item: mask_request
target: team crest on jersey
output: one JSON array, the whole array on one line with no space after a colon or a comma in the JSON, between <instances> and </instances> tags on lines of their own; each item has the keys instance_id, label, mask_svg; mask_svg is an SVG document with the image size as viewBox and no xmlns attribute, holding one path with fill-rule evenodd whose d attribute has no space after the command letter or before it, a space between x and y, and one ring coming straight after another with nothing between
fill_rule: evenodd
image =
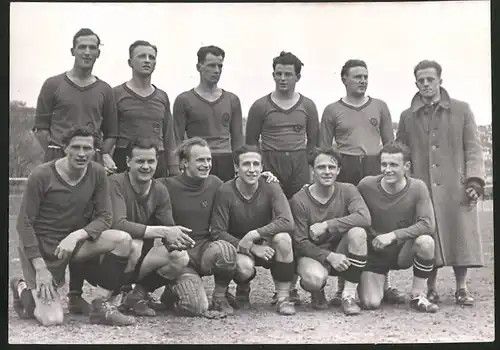
<instances>
[{"instance_id":1,"label":"team crest on jersey","mask_svg":"<svg viewBox=\"0 0 500 350\"><path fill-rule=\"evenodd\" d=\"M228 124L230 120L230 117L229 113L224 113L222 119L225 124Z\"/></svg>"},{"instance_id":2,"label":"team crest on jersey","mask_svg":"<svg viewBox=\"0 0 500 350\"><path fill-rule=\"evenodd\" d=\"M378 120L375 118L371 118L370 121L371 124L376 127L378 126Z\"/></svg>"},{"instance_id":3,"label":"team crest on jersey","mask_svg":"<svg viewBox=\"0 0 500 350\"><path fill-rule=\"evenodd\" d=\"M206 208L208 206L208 202L209 201L205 200L201 202L201 206L204 208Z\"/></svg>"},{"instance_id":4,"label":"team crest on jersey","mask_svg":"<svg viewBox=\"0 0 500 350\"><path fill-rule=\"evenodd\" d=\"M298 125L298 124L293 127L294 131L298 133L302 131L303 130L303 126L302 125Z\"/></svg>"}]
</instances>

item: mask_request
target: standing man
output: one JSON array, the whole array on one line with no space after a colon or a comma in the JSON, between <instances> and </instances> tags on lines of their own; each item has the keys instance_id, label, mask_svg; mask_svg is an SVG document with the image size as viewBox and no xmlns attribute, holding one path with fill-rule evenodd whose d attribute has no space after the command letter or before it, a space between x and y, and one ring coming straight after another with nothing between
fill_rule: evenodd
<instances>
[{"instance_id":1,"label":"standing man","mask_svg":"<svg viewBox=\"0 0 500 350\"><path fill-rule=\"evenodd\" d=\"M417 64L414 71L418 92L412 99L410 108L402 113L396 138L411 149L412 176L424 181L428 188L433 202L436 221L436 267L453 266L456 279L456 304L464 306L473 306L474 300L466 285L467 269L475 267L483 267L484 263L477 209L477 201L484 192L485 174L482 149L480 143L475 118L468 104L450 97L447 91L441 87L442 81L441 76L442 68L437 62L425 60ZM428 299L436 303L439 299L436 289L437 269L428 280Z\"/></svg>"},{"instance_id":2,"label":"standing man","mask_svg":"<svg viewBox=\"0 0 500 350\"><path fill-rule=\"evenodd\" d=\"M97 134L97 146L104 139L102 147L96 149L94 160L102 163L108 173L112 173L117 169L109 153L113 147L118 133L116 105L112 89L108 84L92 74L93 67L100 54L100 37L90 29L82 28L74 35L71 53L75 58L73 68L67 72L48 78L43 84L37 102L34 132L45 154L45 162L64 157L62 135L74 126L88 126ZM83 278L79 266L71 263L70 267L69 300L69 312L88 314L90 306L82 297Z\"/></svg>"},{"instance_id":3,"label":"standing man","mask_svg":"<svg viewBox=\"0 0 500 350\"><path fill-rule=\"evenodd\" d=\"M146 41L138 40L130 45L128 64L132 69L132 78L126 82L113 88L117 104L119 132L113 156L118 172L124 172L127 168L127 145L136 138L150 139L159 145L158 154L158 162L154 178L173 176L179 173L178 161L174 153L176 145L174 130L174 123L170 108L170 102L166 92L158 88L151 83L151 77L155 69L157 57L157 47Z\"/></svg>"},{"instance_id":4,"label":"standing man","mask_svg":"<svg viewBox=\"0 0 500 350\"><path fill-rule=\"evenodd\" d=\"M273 59L273 71L272 75L275 82L275 90L254 102L249 111L246 129L246 143L250 145L262 145L264 169L274 173L282 185L285 195L289 199L306 184L310 182L310 171L308 163L308 155L318 143L319 125L317 108L312 100L295 91L297 82L301 79L301 71L303 64L300 59L291 53L282 51L279 56ZM294 302L300 303L296 285L297 280L295 277L292 285L291 297ZM275 297L273 303L277 301Z\"/></svg>"},{"instance_id":5,"label":"standing man","mask_svg":"<svg viewBox=\"0 0 500 350\"><path fill-rule=\"evenodd\" d=\"M341 70L341 78L346 90L346 95L336 102L329 104L325 109L321 120L320 137L319 143L322 148L334 146L343 158L343 166L336 181L357 185L362 178L369 175L377 175L381 172L378 157L378 153L384 144L394 139L391 116L387 104L383 101L366 95L368 83L368 72L366 63L362 60L350 59L344 65ZM404 303L404 295L394 288L389 288L388 279L385 283L385 300L394 303ZM332 300L332 304L339 306L344 281L339 277L337 294Z\"/></svg>"},{"instance_id":6,"label":"standing man","mask_svg":"<svg viewBox=\"0 0 500 350\"><path fill-rule=\"evenodd\" d=\"M91 128L74 127L64 134L61 139L66 157L38 165L29 176L23 198L17 224L19 239L19 255L24 277L14 277L10 282L14 303L14 309L22 319L35 318L41 325L48 326L63 324L63 312L59 295L57 289L63 286L66 266L73 261L83 263L83 277L96 287L90 315L90 323L124 326L134 324L134 318L120 313L111 301L112 293L120 289L131 250L131 237L123 231L110 230L112 219L111 205L105 169L99 164L91 161L95 151L96 136Z\"/></svg>"},{"instance_id":7,"label":"standing man","mask_svg":"<svg viewBox=\"0 0 500 350\"><path fill-rule=\"evenodd\" d=\"M211 222L210 231L214 240L221 239L229 242L239 251L236 263L236 272L233 280L237 283L236 298L237 307L246 308L250 307L250 283L256 274L255 266L262 266L270 270L274 280L277 297L277 312L282 315L295 315L294 303L290 301L290 285L295 273L295 264L290 233L293 229L293 220L288 201L278 183L267 183L262 176L262 153L256 145L245 145L234 151L234 161L237 177L223 184L217 192Z\"/></svg>"},{"instance_id":8,"label":"standing man","mask_svg":"<svg viewBox=\"0 0 500 350\"><path fill-rule=\"evenodd\" d=\"M232 151L243 145L244 141L243 137L242 114L240 100L236 95L217 86L221 76L225 53L222 49L216 46L206 46L200 48L197 53L198 61L196 67L200 75L200 82L198 86L182 93L175 99L173 110L177 143L181 142L186 138L201 137L207 141L212 153L212 174L218 177L224 182L234 178L234 170L232 158Z\"/></svg>"}]
</instances>

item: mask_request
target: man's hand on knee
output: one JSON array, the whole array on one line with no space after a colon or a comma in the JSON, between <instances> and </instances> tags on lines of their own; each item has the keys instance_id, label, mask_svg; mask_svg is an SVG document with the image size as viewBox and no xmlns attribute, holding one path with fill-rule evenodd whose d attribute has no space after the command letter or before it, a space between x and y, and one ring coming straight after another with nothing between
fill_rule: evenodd
<instances>
[{"instance_id":1,"label":"man's hand on knee","mask_svg":"<svg viewBox=\"0 0 500 350\"><path fill-rule=\"evenodd\" d=\"M350 264L350 263L346 255L332 252L328 255L327 260L330 265L337 271L341 272L345 271L349 268Z\"/></svg>"}]
</instances>

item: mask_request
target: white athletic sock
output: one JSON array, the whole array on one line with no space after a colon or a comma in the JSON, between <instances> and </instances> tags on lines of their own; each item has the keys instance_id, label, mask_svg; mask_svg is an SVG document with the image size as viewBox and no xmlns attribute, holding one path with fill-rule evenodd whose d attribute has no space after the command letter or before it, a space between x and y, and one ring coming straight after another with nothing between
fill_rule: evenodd
<instances>
[{"instance_id":1,"label":"white athletic sock","mask_svg":"<svg viewBox=\"0 0 500 350\"><path fill-rule=\"evenodd\" d=\"M21 294L23 290L28 288L26 283L24 281L20 281L18 284L17 289L19 297L20 295L21 297Z\"/></svg>"},{"instance_id":2,"label":"white athletic sock","mask_svg":"<svg viewBox=\"0 0 500 350\"><path fill-rule=\"evenodd\" d=\"M278 302L286 299L289 298L290 294L290 282L280 282L275 280L275 288Z\"/></svg>"},{"instance_id":3,"label":"white athletic sock","mask_svg":"<svg viewBox=\"0 0 500 350\"><path fill-rule=\"evenodd\" d=\"M425 295L426 285L426 278L423 278L415 276L413 278L412 292L412 296L415 297L422 294Z\"/></svg>"},{"instance_id":4,"label":"white athletic sock","mask_svg":"<svg viewBox=\"0 0 500 350\"><path fill-rule=\"evenodd\" d=\"M342 298L351 297L355 297L358 284L359 283L355 283L345 280L344 284L344 288L342 292Z\"/></svg>"}]
</instances>

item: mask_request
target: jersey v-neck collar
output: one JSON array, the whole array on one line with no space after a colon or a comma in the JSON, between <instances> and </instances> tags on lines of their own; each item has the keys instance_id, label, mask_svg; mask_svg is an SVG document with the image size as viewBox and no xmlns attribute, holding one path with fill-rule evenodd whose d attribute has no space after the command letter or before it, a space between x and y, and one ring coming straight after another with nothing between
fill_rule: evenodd
<instances>
[{"instance_id":1,"label":"jersey v-neck collar","mask_svg":"<svg viewBox=\"0 0 500 350\"><path fill-rule=\"evenodd\" d=\"M142 196L138 193L136 191L132 185L129 175L129 171L125 171L124 174L126 178L126 180L128 184L132 190L136 198L141 202L147 202L151 195L154 190L153 185L154 187L154 179L150 180L152 181L149 189L148 193Z\"/></svg>"},{"instance_id":2,"label":"jersey v-neck collar","mask_svg":"<svg viewBox=\"0 0 500 350\"><path fill-rule=\"evenodd\" d=\"M152 93L146 96L142 96L137 93L127 86L126 82L122 84L125 90L131 95L136 98L140 100L146 101L154 97L157 91L157 87L153 84L150 85L152 85L154 89Z\"/></svg>"},{"instance_id":3,"label":"jersey v-neck collar","mask_svg":"<svg viewBox=\"0 0 500 350\"><path fill-rule=\"evenodd\" d=\"M261 178L259 178L258 185L258 186L256 190L251 197L251 198L248 199L242 195L236 184L236 178L232 180L232 185L234 189L237 194L238 198L243 202L247 204L249 204L253 202L257 197L262 187L262 181L265 181Z\"/></svg>"},{"instance_id":4,"label":"jersey v-neck collar","mask_svg":"<svg viewBox=\"0 0 500 350\"><path fill-rule=\"evenodd\" d=\"M302 103L303 99L303 95L299 93L299 98L297 102L291 107L288 109L284 109L277 104L275 102L271 97L272 93L269 93L268 95L268 99L272 106L278 110L283 113L288 114L292 112Z\"/></svg>"},{"instance_id":5,"label":"jersey v-neck collar","mask_svg":"<svg viewBox=\"0 0 500 350\"><path fill-rule=\"evenodd\" d=\"M383 187L381 183L383 178L383 174L382 176L381 174L377 180L377 187L384 195L385 196L389 198L394 198L400 196L408 191L408 190L410 186L410 181L411 181L410 177L406 176L406 183L405 187L401 190L395 193L390 193L386 191Z\"/></svg>"},{"instance_id":6,"label":"jersey v-neck collar","mask_svg":"<svg viewBox=\"0 0 500 350\"><path fill-rule=\"evenodd\" d=\"M197 98L203 102L208 104L211 106L215 105L221 101L224 98L225 94L225 90L223 89L221 89L221 95L216 100L212 101L210 101L204 98L199 94L198 94L194 88L192 88L191 91Z\"/></svg>"},{"instance_id":7,"label":"jersey v-neck collar","mask_svg":"<svg viewBox=\"0 0 500 350\"><path fill-rule=\"evenodd\" d=\"M362 105L358 106L354 106L347 103L341 98L339 100L340 103L344 106L354 110L359 111L365 108L372 102L372 98L369 96L368 95L368 100Z\"/></svg>"},{"instance_id":8,"label":"jersey v-neck collar","mask_svg":"<svg viewBox=\"0 0 500 350\"><path fill-rule=\"evenodd\" d=\"M332 202L337 195L338 193L338 185L335 181L335 186L334 191L329 199L324 203L319 202L312 194L310 191L310 185L304 188L305 191L308 196L314 204L320 207L328 207Z\"/></svg>"},{"instance_id":9,"label":"jersey v-neck collar","mask_svg":"<svg viewBox=\"0 0 500 350\"><path fill-rule=\"evenodd\" d=\"M78 84L74 83L68 76L66 71L64 74L64 77L65 81L73 87L83 92L91 89L95 86L99 84L101 82L99 78L96 76L94 76L96 80L96 81L88 85L84 86L76 85Z\"/></svg>"},{"instance_id":10,"label":"jersey v-neck collar","mask_svg":"<svg viewBox=\"0 0 500 350\"><path fill-rule=\"evenodd\" d=\"M91 161L89 163L82 178L74 185L68 183L61 175L57 170L55 163L58 160L54 160L51 164L51 168L57 179L66 187L72 190L76 189L82 185L85 181L88 176L89 170L89 169L92 165Z\"/></svg>"}]
</instances>

